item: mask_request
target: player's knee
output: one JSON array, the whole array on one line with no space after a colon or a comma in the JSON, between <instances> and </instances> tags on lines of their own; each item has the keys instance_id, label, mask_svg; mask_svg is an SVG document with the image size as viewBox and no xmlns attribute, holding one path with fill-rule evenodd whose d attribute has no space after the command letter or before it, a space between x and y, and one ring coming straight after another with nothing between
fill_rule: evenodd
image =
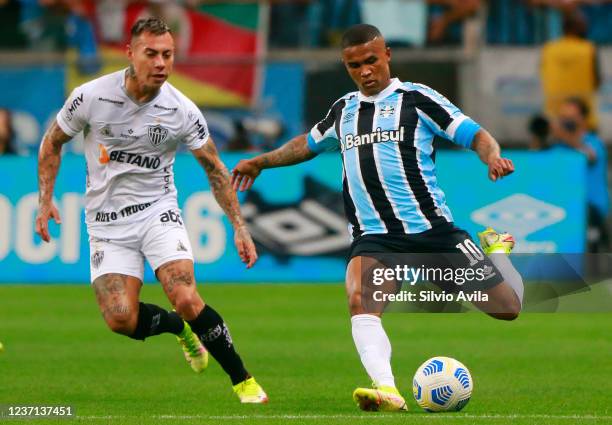
<instances>
[{"instance_id":1,"label":"player's knee","mask_svg":"<svg viewBox=\"0 0 612 425\"><path fill-rule=\"evenodd\" d=\"M363 313L363 307L362 292L358 290L354 290L347 294L348 298L349 309L351 314L359 314Z\"/></svg>"},{"instance_id":2,"label":"player's knee","mask_svg":"<svg viewBox=\"0 0 612 425\"><path fill-rule=\"evenodd\" d=\"M104 317L109 329L115 333L126 335L131 335L135 330L137 323L137 314L127 307L116 308L115 311L111 310L104 313Z\"/></svg>"},{"instance_id":3,"label":"player's knee","mask_svg":"<svg viewBox=\"0 0 612 425\"><path fill-rule=\"evenodd\" d=\"M180 291L176 296L174 300L174 307L176 311L183 319L187 320L191 320L197 316L201 310L203 306L203 302L197 292L193 290L186 290L184 291Z\"/></svg>"}]
</instances>

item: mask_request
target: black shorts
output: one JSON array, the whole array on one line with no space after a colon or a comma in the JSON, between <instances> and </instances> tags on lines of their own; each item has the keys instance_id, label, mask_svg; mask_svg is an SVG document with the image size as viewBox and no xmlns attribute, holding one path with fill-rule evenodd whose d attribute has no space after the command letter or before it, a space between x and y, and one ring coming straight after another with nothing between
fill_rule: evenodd
<instances>
[{"instance_id":1,"label":"black shorts","mask_svg":"<svg viewBox=\"0 0 612 425\"><path fill-rule=\"evenodd\" d=\"M418 234L388 234L362 235L354 240L349 250L348 261L357 256L363 256L376 258L387 268L407 265L414 268L431 269L425 280L435 284L445 290L454 291L461 290L485 290L493 287L504 281L500 272L477 244L472 239L467 232L449 223ZM474 278L467 281L463 278L457 279L459 271L463 277L467 273L471 276L475 275L483 279ZM436 273L434 269L447 270L450 274ZM456 277L452 279L445 278L440 279L442 275Z\"/></svg>"}]
</instances>

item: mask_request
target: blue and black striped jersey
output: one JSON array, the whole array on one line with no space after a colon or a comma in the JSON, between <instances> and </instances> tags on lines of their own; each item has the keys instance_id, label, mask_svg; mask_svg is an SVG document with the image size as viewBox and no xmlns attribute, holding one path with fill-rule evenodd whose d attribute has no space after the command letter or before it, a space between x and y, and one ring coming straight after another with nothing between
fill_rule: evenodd
<instances>
[{"instance_id":1,"label":"blue and black striped jersey","mask_svg":"<svg viewBox=\"0 0 612 425\"><path fill-rule=\"evenodd\" d=\"M365 234L410 234L422 232L441 224L454 221L436 179L432 142L436 134L464 147L469 147L480 126L464 114L446 98L427 86L393 79L388 87L377 95L368 97L359 92L349 93L335 102L324 119L312 128L308 136L309 148L316 153L334 150L341 151L343 166L343 194L346 213L353 237Z\"/></svg>"}]
</instances>

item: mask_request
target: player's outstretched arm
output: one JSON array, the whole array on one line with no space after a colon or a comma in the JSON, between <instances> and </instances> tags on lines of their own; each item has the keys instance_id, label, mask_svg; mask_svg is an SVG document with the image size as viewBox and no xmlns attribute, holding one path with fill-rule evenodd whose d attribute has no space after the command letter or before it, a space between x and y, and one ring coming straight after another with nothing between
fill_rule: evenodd
<instances>
[{"instance_id":1,"label":"player's outstretched arm","mask_svg":"<svg viewBox=\"0 0 612 425\"><path fill-rule=\"evenodd\" d=\"M250 268L254 265L258 258L256 249L241 213L237 197L230 183L229 173L220 158L212 138L209 138L206 144L199 148L191 151L202 166L207 174L214 197L229 219L234 229L234 241L240 257L243 262Z\"/></svg>"},{"instance_id":2,"label":"player's outstretched arm","mask_svg":"<svg viewBox=\"0 0 612 425\"><path fill-rule=\"evenodd\" d=\"M307 140L307 133L294 138L279 148L247 160L241 160L232 171L232 183L234 190L239 190L244 191L249 189L252 185L256 177L260 174L263 169L279 167L300 163L313 158L317 155L309 148Z\"/></svg>"},{"instance_id":3,"label":"player's outstretched arm","mask_svg":"<svg viewBox=\"0 0 612 425\"><path fill-rule=\"evenodd\" d=\"M502 158L500 152L500 147L496 140L492 136L489 132L482 128L475 134L471 149L477 152L481 160L488 165L488 175L491 180L494 181L514 172L514 165L510 159Z\"/></svg>"},{"instance_id":4,"label":"player's outstretched arm","mask_svg":"<svg viewBox=\"0 0 612 425\"><path fill-rule=\"evenodd\" d=\"M54 121L44 135L40 148L38 159L39 206L38 213L36 219L36 231L46 243L50 241L50 236L48 230L48 220L53 218L57 224L61 223L59 212L53 203L52 199L54 186L61 160L61 150L63 145L72 138L65 134L54 119Z\"/></svg>"}]
</instances>

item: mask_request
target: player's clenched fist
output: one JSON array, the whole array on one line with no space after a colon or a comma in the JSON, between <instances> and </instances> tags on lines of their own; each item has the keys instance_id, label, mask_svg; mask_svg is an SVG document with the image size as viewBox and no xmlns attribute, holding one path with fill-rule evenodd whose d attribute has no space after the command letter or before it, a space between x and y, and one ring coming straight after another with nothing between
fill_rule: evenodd
<instances>
[{"instance_id":1,"label":"player's clenched fist","mask_svg":"<svg viewBox=\"0 0 612 425\"><path fill-rule=\"evenodd\" d=\"M246 191L251 187L255 179L261 172L261 169L253 158L248 160L242 160L233 168L231 182L234 190Z\"/></svg>"},{"instance_id":2,"label":"player's clenched fist","mask_svg":"<svg viewBox=\"0 0 612 425\"><path fill-rule=\"evenodd\" d=\"M39 207L38 213L36 217L36 233L46 242L50 242L50 237L48 229L48 222L52 217L57 224L61 224L61 220L59 212L55 205L52 203L48 204L44 204Z\"/></svg>"},{"instance_id":3,"label":"player's clenched fist","mask_svg":"<svg viewBox=\"0 0 612 425\"><path fill-rule=\"evenodd\" d=\"M499 157L491 161L488 165L488 175L491 180L495 181L500 178L508 175L514 172L514 166L513 162L509 159Z\"/></svg>"}]
</instances>

